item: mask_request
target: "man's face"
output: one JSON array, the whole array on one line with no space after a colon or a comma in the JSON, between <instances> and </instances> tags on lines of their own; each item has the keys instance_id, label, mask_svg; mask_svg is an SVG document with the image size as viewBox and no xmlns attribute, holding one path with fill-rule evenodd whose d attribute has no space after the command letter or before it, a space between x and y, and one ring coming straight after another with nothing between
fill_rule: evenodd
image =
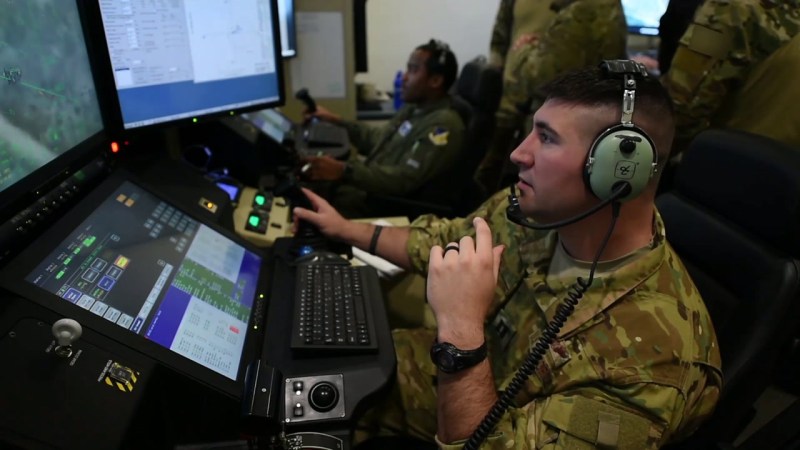
<instances>
[{"instance_id":1,"label":"man's face","mask_svg":"<svg viewBox=\"0 0 800 450\"><path fill-rule=\"evenodd\" d=\"M402 97L404 102L413 103L418 103L423 102L428 99L433 88L434 77L429 76L426 65L427 60L430 56L429 52L422 50L415 50L410 56L408 61L406 70L403 76L403 90Z\"/></svg>"},{"instance_id":2,"label":"man's face","mask_svg":"<svg viewBox=\"0 0 800 450\"><path fill-rule=\"evenodd\" d=\"M614 111L610 108L602 108L571 105L556 101L548 101L534 114L532 131L526 138L511 154L511 159L519 168L519 180L517 184L521 209L524 214L540 223L549 223L565 219L580 213L597 204L599 200L587 189L583 180L583 172L588 151L597 134L614 122Z\"/></svg>"}]
</instances>

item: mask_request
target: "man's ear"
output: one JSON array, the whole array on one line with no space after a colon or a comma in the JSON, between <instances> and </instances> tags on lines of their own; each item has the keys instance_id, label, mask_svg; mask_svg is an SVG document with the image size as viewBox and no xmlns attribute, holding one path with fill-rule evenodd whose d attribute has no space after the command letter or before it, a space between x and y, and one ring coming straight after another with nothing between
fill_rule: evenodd
<instances>
[{"instance_id":1,"label":"man's ear","mask_svg":"<svg viewBox=\"0 0 800 450\"><path fill-rule=\"evenodd\" d=\"M435 89L440 90L443 88L444 80L444 76L441 74L434 74L428 78L428 83L430 87Z\"/></svg>"}]
</instances>

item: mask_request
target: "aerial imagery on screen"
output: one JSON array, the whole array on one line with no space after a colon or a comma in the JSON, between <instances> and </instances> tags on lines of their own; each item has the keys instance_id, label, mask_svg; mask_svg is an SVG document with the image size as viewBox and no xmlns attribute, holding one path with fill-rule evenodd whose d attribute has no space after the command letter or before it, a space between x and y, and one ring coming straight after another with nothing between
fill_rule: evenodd
<instances>
[{"instance_id":1,"label":"aerial imagery on screen","mask_svg":"<svg viewBox=\"0 0 800 450\"><path fill-rule=\"evenodd\" d=\"M102 121L83 36L79 15L74 1L54 0L4 1L0 12L0 192L102 129Z\"/></svg>"}]
</instances>

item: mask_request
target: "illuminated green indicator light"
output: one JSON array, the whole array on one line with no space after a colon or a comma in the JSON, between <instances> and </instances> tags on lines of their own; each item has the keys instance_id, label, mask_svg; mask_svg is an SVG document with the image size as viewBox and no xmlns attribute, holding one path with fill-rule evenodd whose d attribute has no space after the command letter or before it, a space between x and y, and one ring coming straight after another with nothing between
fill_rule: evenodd
<instances>
[{"instance_id":1,"label":"illuminated green indicator light","mask_svg":"<svg viewBox=\"0 0 800 450\"><path fill-rule=\"evenodd\" d=\"M64 271L60 271L56 276L56 279L59 279L63 277L65 273Z\"/></svg>"},{"instance_id":2,"label":"illuminated green indicator light","mask_svg":"<svg viewBox=\"0 0 800 450\"><path fill-rule=\"evenodd\" d=\"M92 236L87 238L83 241L83 245L87 247L91 246L94 242L95 242L96 238L95 236Z\"/></svg>"},{"instance_id":3,"label":"illuminated green indicator light","mask_svg":"<svg viewBox=\"0 0 800 450\"><path fill-rule=\"evenodd\" d=\"M234 111L231 111L230 110L229 115L233 116L234 115Z\"/></svg>"},{"instance_id":4,"label":"illuminated green indicator light","mask_svg":"<svg viewBox=\"0 0 800 450\"><path fill-rule=\"evenodd\" d=\"M248 220L249 224L253 227L258 227L258 226L260 222L260 218L257 216L251 215Z\"/></svg>"},{"instance_id":5,"label":"illuminated green indicator light","mask_svg":"<svg viewBox=\"0 0 800 450\"><path fill-rule=\"evenodd\" d=\"M255 198L255 203L260 206L262 206L265 204L266 200L265 196L261 195L256 195Z\"/></svg>"},{"instance_id":6,"label":"illuminated green indicator light","mask_svg":"<svg viewBox=\"0 0 800 450\"><path fill-rule=\"evenodd\" d=\"M69 257L64 260L64 265L68 265L71 261L72 259L73 258Z\"/></svg>"},{"instance_id":7,"label":"illuminated green indicator light","mask_svg":"<svg viewBox=\"0 0 800 450\"><path fill-rule=\"evenodd\" d=\"M193 123L197 123L198 121L198 119L196 118L194 118L192 119Z\"/></svg>"},{"instance_id":8,"label":"illuminated green indicator light","mask_svg":"<svg viewBox=\"0 0 800 450\"><path fill-rule=\"evenodd\" d=\"M73 252L73 253L77 255L78 254L80 253L81 249L81 247L76 247Z\"/></svg>"}]
</instances>

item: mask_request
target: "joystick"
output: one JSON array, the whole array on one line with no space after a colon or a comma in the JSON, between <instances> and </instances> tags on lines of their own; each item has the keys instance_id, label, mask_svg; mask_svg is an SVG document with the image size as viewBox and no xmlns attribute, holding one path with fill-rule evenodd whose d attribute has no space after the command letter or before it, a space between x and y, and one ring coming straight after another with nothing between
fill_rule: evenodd
<instances>
[{"instance_id":1,"label":"joystick","mask_svg":"<svg viewBox=\"0 0 800 450\"><path fill-rule=\"evenodd\" d=\"M57 355L68 359L72 354L72 343L79 339L82 333L82 327L77 321L68 318L64 318L55 322L52 327L52 332L57 344L55 351Z\"/></svg>"}]
</instances>

